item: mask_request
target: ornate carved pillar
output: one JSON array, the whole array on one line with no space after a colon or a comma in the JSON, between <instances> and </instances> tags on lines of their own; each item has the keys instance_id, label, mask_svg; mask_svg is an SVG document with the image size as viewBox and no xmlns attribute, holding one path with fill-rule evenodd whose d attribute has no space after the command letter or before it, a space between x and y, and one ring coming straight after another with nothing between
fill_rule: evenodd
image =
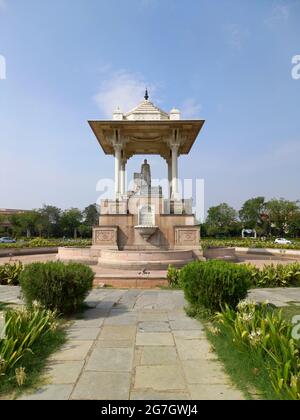
<instances>
[{"instance_id":1,"label":"ornate carved pillar","mask_svg":"<svg viewBox=\"0 0 300 420\"><path fill-rule=\"evenodd\" d=\"M172 157L172 198L174 199L178 198L178 156L179 144L176 143L171 145Z\"/></svg>"},{"instance_id":2,"label":"ornate carved pillar","mask_svg":"<svg viewBox=\"0 0 300 420\"><path fill-rule=\"evenodd\" d=\"M172 193L172 162L171 157L168 161L167 159L168 169L168 198L171 199Z\"/></svg>"},{"instance_id":3,"label":"ornate carved pillar","mask_svg":"<svg viewBox=\"0 0 300 420\"><path fill-rule=\"evenodd\" d=\"M115 198L118 199L120 198L121 188L121 178L120 174L121 170L121 157L122 145L120 144L114 144L115 158Z\"/></svg>"},{"instance_id":4,"label":"ornate carved pillar","mask_svg":"<svg viewBox=\"0 0 300 420\"><path fill-rule=\"evenodd\" d=\"M121 162L120 182L120 185L121 195L125 194L126 186L126 161L124 158Z\"/></svg>"}]
</instances>

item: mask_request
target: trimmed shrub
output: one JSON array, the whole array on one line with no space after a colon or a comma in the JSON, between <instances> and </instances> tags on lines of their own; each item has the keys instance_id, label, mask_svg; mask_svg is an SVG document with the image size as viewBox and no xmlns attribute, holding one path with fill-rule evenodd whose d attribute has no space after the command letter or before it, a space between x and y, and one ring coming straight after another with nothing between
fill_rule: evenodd
<instances>
[{"instance_id":1,"label":"trimmed shrub","mask_svg":"<svg viewBox=\"0 0 300 420\"><path fill-rule=\"evenodd\" d=\"M55 310L62 314L74 313L82 304L93 284L94 274L90 267L79 263L71 263L65 264L62 262L49 262L47 263L36 263L26 266L20 277L20 282L23 294L27 304L31 306L34 301L38 302L47 309Z\"/></svg>"},{"instance_id":2,"label":"trimmed shrub","mask_svg":"<svg viewBox=\"0 0 300 420\"><path fill-rule=\"evenodd\" d=\"M185 266L180 272L180 284L183 286L186 298L191 304L197 308L203 307L213 312L221 310L226 305L231 308L235 308L239 302L247 296L247 292L251 285L251 271L247 265L235 265L237 264L216 260L211 260L204 262L193 262Z\"/></svg>"},{"instance_id":3,"label":"trimmed shrub","mask_svg":"<svg viewBox=\"0 0 300 420\"><path fill-rule=\"evenodd\" d=\"M23 265L20 261L15 263L7 263L0 266L0 285L10 285L14 286L19 284L19 281L20 275L23 270Z\"/></svg>"}]
</instances>

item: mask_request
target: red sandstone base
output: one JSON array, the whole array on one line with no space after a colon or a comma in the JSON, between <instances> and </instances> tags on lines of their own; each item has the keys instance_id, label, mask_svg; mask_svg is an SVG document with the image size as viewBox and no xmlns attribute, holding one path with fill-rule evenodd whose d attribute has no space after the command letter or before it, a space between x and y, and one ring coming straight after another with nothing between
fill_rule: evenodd
<instances>
[{"instance_id":1,"label":"red sandstone base","mask_svg":"<svg viewBox=\"0 0 300 420\"><path fill-rule=\"evenodd\" d=\"M105 286L110 286L118 288L144 288L146 289L159 287L168 285L167 276L167 270L159 270L149 271L145 274L140 271L130 271L126 270L110 269L99 268L97 265L93 267L95 274L94 287Z\"/></svg>"}]
</instances>

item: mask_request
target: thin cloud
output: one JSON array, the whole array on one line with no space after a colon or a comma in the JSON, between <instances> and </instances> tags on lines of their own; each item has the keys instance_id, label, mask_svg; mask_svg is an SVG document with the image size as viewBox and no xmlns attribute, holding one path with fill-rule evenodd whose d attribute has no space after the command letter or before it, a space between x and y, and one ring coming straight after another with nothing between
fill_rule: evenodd
<instances>
[{"instance_id":1,"label":"thin cloud","mask_svg":"<svg viewBox=\"0 0 300 420\"><path fill-rule=\"evenodd\" d=\"M201 115L202 108L201 104L197 103L197 101L193 98L187 98L183 103L181 109L182 117L186 119L195 119L200 118L200 113Z\"/></svg>"},{"instance_id":2,"label":"thin cloud","mask_svg":"<svg viewBox=\"0 0 300 420\"><path fill-rule=\"evenodd\" d=\"M123 70L115 72L109 77L102 81L98 91L94 98L100 110L105 117L111 117L114 110L118 107L124 112L127 112L139 104L143 99L146 86L148 88L152 99L157 87L152 84L148 84L143 76L137 73L131 73Z\"/></svg>"},{"instance_id":3,"label":"thin cloud","mask_svg":"<svg viewBox=\"0 0 300 420\"><path fill-rule=\"evenodd\" d=\"M285 3L285 4L281 3L279 4L275 4L272 9L270 15L266 18L264 22L268 27L272 28L287 22L289 20L290 14L290 5Z\"/></svg>"},{"instance_id":4,"label":"thin cloud","mask_svg":"<svg viewBox=\"0 0 300 420\"><path fill-rule=\"evenodd\" d=\"M142 9L147 9L155 7L157 4L157 0L139 0L139 8Z\"/></svg>"},{"instance_id":5,"label":"thin cloud","mask_svg":"<svg viewBox=\"0 0 300 420\"><path fill-rule=\"evenodd\" d=\"M236 50L241 50L243 46L244 40L246 36L246 32L245 31L240 25L236 24L228 24L223 26L223 32L225 36L225 41L226 43L231 49Z\"/></svg>"}]
</instances>

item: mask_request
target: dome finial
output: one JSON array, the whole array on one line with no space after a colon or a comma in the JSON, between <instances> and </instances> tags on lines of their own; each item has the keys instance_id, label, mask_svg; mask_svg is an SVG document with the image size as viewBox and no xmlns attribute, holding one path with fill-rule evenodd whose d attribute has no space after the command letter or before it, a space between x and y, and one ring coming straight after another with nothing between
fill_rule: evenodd
<instances>
[{"instance_id":1,"label":"dome finial","mask_svg":"<svg viewBox=\"0 0 300 420\"><path fill-rule=\"evenodd\" d=\"M144 99L147 101L149 98L148 89L146 88Z\"/></svg>"}]
</instances>

